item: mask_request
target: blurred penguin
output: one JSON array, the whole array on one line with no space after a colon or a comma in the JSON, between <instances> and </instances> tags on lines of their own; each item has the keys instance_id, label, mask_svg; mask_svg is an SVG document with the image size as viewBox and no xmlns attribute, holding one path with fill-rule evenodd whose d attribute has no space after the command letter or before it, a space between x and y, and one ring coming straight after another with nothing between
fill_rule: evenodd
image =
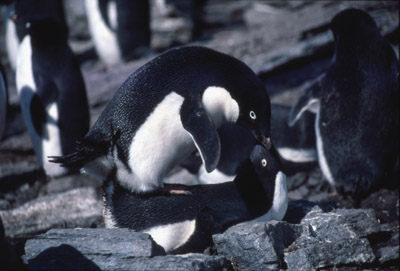
<instances>
[{"instance_id":1,"label":"blurred penguin","mask_svg":"<svg viewBox=\"0 0 400 271\"><path fill-rule=\"evenodd\" d=\"M90 31L94 42L95 48L101 60L108 65L114 65L123 61L128 61L144 54L149 50L150 42L150 9L148 0L85 0L86 9Z\"/></svg>"},{"instance_id":2,"label":"blurred penguin","mask_svg":"<svg viewBox=\"0 0 400 271\"><path fill-rule=\"evenodd\" d=\"M75 142L86 134L89 128L89 112L85 87L81 72L72 52L67 43L67 29L61 0L21 0L16 2L17 25L25 27L26 33L19 47L17 58L16 79L17 88L20 99L22 113L39 163L48 175L57 176L68 173L67 169L54 164L47 161L47 156L54 155L62 155L73 151Z\"/></svg>"}]
</instances>

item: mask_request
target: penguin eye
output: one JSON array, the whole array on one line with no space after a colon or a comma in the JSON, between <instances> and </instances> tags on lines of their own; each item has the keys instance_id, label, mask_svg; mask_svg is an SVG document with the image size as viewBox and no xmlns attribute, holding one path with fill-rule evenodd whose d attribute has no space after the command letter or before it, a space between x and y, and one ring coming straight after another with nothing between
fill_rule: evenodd
<instances>
[{"instance_id":1,"label":"penguin eye","mask_svg":"<svg viewBox=\"0 0 400 271\"><path fill-rule=\"evenodd\" d=\"M28 21L25 25L25 26L28 30L31 26L31 23L29 22Z\"/></svg>"},{"instance_id":2,"label":"penguin eye","mask_svg":"<svg viewBox=\"0 0 400 271\"><path fill-rule=\"evenodd\" d=\"M249 114L251 119L255 120L256 119L256 115L254 111L250 111L250 113Z\"/></svg>"},{"instance_id":3,"label":"penguin eye","mask_svg":"<svg viewBox=\"0 0 400 271\"><path fill-rule=\"evenodd\" d=\"M267 160L266 159L262 159L261 163L263 167L266 167L267 165Z\"/></svg>"}]
</instances>

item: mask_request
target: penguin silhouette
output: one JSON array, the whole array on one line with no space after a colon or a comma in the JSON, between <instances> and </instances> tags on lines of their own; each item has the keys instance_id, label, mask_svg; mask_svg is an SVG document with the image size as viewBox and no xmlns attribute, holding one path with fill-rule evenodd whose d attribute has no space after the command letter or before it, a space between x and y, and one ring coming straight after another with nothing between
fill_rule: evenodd
<instances>
[{"instance_id":1,"label":"penguin silhouette","mask_svg":"<svg viewBox=\"0 0 400 271\"><path fill-rule=\"evenodd\" d=\"M398 77L398 62L395 52L389 43L380 33L374 21L366 12L356 9L347 9L336 15L331 22L331 29L335 38L335 50L331 65L325 74L321 75L304 93L293 107L289 120L289 124L294 124L307 109L314 109L318 112L315 123L318 157L320 166L325 178L341 192L352 195L357 199L362 198L378 187L382 186L393 170L394 165L399 153L399 100Z\"/></svg>"}]
</instances>

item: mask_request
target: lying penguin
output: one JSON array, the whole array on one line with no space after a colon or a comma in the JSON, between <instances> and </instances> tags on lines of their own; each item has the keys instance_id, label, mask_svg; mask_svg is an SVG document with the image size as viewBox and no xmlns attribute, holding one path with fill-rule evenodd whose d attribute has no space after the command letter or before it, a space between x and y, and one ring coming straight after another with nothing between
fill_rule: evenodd
<instances>
[{"instance_id":1,"label":"lying penguin","mask_svg":"<svg viewBox=\"0 0 400 271\"><path fill-rule=\"evenodd\" d=\"M357 200L367 195L374 189L382 185L385 180L392 172L399 153L399 97L398 74L398 61L395 53L388 41L381 35L373 19L365 12L355 9L349 9L336 14L331 23L331 29L335 38L335 50L332 62L327 72L317 79L303 94L294 106L291 113L289 123L293 124L300 119L306 110L314 107L317 112L315 125L319 163L325 178L341 192L354 195Z\"/></svg>"},{"instance_id":2,"label":"lying penguin","mask_svg":"<svg viewBox=\"0 0 400 271\"><path fill-rule=\"evenodd\" d=\"M162 186L165 175L186 158L197 148L208 172L214 171L219 161L221 148L217 128L227 122L236 123L250 130L255 138L266 147L270 147L269 129L270 109L270 101L264 85L251 69L242 62L229 56L204 47L189 46L170 50L151 61L135 72L124 82L105 109L97 121L80 143L76 147L76 152L62 157L51 157L51 161L70 167L77 167L104 180L114 169L121 185L133 192L150 192Z\"/></svg>"},{"instance_id":3,"label":"lying penguin","mask_svg":"<svg viewBox=\"0 0 400 271\"><path fill-rule=\"evenodd\" d=\"M110 175L104 185L104 198L105 202L104 215L106 226L110 228L117 227L129 228L142 232L149 233L155 241L165 249L167 253L175 254L193 252L201 252L212 244L212 235L223 231L235 224L254 219L258 221L281 220L285 214L287 207L287 196L286 177L280 170L280 164L277 158L263 147L256 145L248 158L242 164L234 181L220 184L187 186L172 184L165 184L169 187L183 189L191 194L184 195L171 195L159 190L151 194L140 194L132 193L124 187Z\"/></svg>"}]
</instances>

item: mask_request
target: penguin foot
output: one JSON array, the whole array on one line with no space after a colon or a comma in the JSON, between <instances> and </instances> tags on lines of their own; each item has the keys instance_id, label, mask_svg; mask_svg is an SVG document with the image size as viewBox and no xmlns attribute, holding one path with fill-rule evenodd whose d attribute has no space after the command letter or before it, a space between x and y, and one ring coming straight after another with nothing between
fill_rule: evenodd
<instances>
[{"instance_id":1,"label":"penguin foot","mask_svg":"<svg viewBox=\"0 0 400 271\"><path fill-rule=\"evenodd\" d=\"M162 190L165 194L174 195L191 195L193 194L189 191L185 190L181 188L164 187L160 189L162 189Z\"/></svg>"}]
</instances>

